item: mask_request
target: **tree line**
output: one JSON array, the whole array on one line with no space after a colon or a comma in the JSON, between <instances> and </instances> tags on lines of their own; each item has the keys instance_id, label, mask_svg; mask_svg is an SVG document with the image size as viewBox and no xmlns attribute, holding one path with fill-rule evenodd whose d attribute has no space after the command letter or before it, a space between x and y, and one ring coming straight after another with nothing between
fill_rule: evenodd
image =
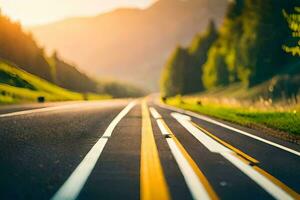
<instances>
[{"instance_id":1,"label":"tree line","mask_svg":"<svg viewBox=\"0 0 300 200\"><path fill-rule=\"evenodd\" d=\"M292 12L299 12L299 0L236 0L229 3L224 21L221 27L217 30L213 22L210 23L205 33L195 37L193 41L187 48L177 47L170 57L163 71L161 82L161 88L163 95L168 96L181 95L198 92L220 86L226 86L233 83L240 82L249 87L259 84L279 74L287 74L294 75L300 72L299 59L295 53L290 53L288 48L298 49L300 43L296 41L299 36L300 25L298 15Z\"/></svg>"},{"instance_id":2,"label":"tree line","mask_svg":"<svg viewBox=\"0 0 300 200\"><path fill-rule=\"evenodd\" d=\"M44 49L38 46L30 32L29 34L22 29L21 23L13 22L7 16L0 14L0 59L11 62L15 65L24 70L28 72L38 76L48 81L56 84L60 86L74 91L81 92L96 92L97 83L84 74L79 71L73 66L65 62L61 59L55 54L49 57L45 54Z\"/></svg>"},{"instance_id":3,"label":"tree line","mask_svg":"<svg viewBox=\"0 0 300 200\"><path fill-rule=\"evenodd\" d=\"M43 48L39 47L31 33L24 31L20 23L11 21L10 18L2 14L0 9L0 60L7 62L41 78L64 88L81 93L95 93L108 94L114 97L135 97L144 95L144 91L131 85L112 81L107 82L99 81L94 77L92 78L78 70L74 65L66 62L56 53L50 56L47 56Z\"/></svg>"}]
</instances>

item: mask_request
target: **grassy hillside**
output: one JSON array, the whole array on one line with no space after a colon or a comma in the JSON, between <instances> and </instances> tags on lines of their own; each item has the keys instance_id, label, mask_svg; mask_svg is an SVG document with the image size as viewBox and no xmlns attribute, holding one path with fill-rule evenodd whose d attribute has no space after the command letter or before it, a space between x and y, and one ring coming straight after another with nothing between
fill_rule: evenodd
<instances>
[{"instance_id":1,"label":"grassy hillside","mask_svg":"<svg viewBox=\"0 0 300 200\"><path fill-rule=\"evenodd\" d=\"M19 23L13 22L9 17L4 15L0 11L0 61L8 61L13 63L20 68L43 79L67 89L78 92L90 92L95 93L97 86L96 82L82 72L78 71L76 67L65 62L55 54L53 56L49 57L45 54L44 49L40 47L30 33L24 31L22 25Z\"/></svg>"},{"instance_id":2,"label":"grassy hillside","mask_svg":"<svg viewBox=\"0 0 300 200\"><path fill-rule=\"evenodd\" d=\"M243 106L239 103L233 103L229 101L223 101L223 103L218 102L216 99L206 99L206 101L200 101L203 99L192 97L185 97L168 99L167 102L170 105L200 113L206 115L221 119L226 121L233 122L239 124L265 132L272 135L281 137L294 142L300 143L300 105L288 106L287 107L280 105L276 106L268 103L265 104L263 103L258 107L251 106L249 103L248 106Z\"/></svg>"},{"instance_id":3,"label":"grassy hillside","mask_svg":"<svg viewBox=\"0 0 300 200\"><path fill-rule=\"evenodd\" d=\"M51 58L48 58L49 64L50 62L52 67L53 66L55 76L55 80L52 82L59 86L65 88L69 90L78 92L82 93L89 92L94 93L98 93L97 88L98 83L90 77L80 71L74 66L64 61L55 53Z\"/></svg>"},{"instance_id":4,"label":"grassy hillside","mask_svg":"<svg viewBox=\"0 0 300 200\"><path fill-rule=\"evenodd\" d=\"M94 99L98 99L111 98L107 95L85 94L85 95L67 90L50 83L36 76L14 67L10 64L0 61L0 103L11 103L35 101L41 96L45 97L46 101L52 101L75 100Z\"/></svg>"},{"instance_id":5,"label":"grassy hillside","mask_svg":"<svg viewBox=\"0 0 300 200\"><path fill-rule=\"evenodd\" d=\"M3 15L0 9L0 58L5 60L9 60L19 66L26 71L30 73L40 77L48 81L53 81L54 77L51 67L48 63L45 56L44 51L41 47L39 47L32 35L24 31L22 26L20 23L14 22L7 16Z\"/></svg>"},{"instance_id":6,"label":"grassy hillside","mask_svg":"<svg viewBox=\"0 0 300 200\"><path fill-rule=\"evenodd\" d=\"M249 88L240 83L235 84L225 87L219 87L197 94L186 96L179 96L167 99L167 103L171 105L221 119L264 131L273 135L282 137L294 142L300 143L300 75L290 76L284 75L282 76L277 76L265 82L254 87Z\"/></svg>"},{"instance_id":7,"label":"grassy hillside","mask_svg":"<svg viewBox=\"0 0 300 200\"><path fill-rule=\"evenodd\" d=\"M51 56L46 55L43 48L38 45L35 40L29 32L25 31L20 23L13 22L9 17L4 15L0 11L0 61L14 63L15 66L52 83L68 90L81 93L91 93L106 94L106 91L98 91L99 83L93 78L80 71L77 67L72 64L65 62L56 52ZM136 88L122 85L123 84L114 83L114 87L111 87L111 84L107 85L101 85L101 87L109 88L109 94L115 97L129 97L139 94L135 92ZM0 82L4 84L10 83L15 84L14 86L29 90L28 94L33 91L37 92L40 90L34 87L24 80L11 76L11 74L2 72L2 74ZM7 101L12 101L10 96L1 97ZM116 87L116 91L112 89ZM69 96L66 98L74 98ZM11 88L6 90L13 90ZM5 90L3 94L6 94ZM53 98L49 96L49 99Z\"/></svg>"},{"instance_id":8,"label":"grassy hillside","mask_svg":"<svg viewBox=\"0 0 300 200\"><path fill-rule=\"evenodd\" d=\"M241 83L237 83L226 86L221 86L210 89L195 95L199 98L211 98L218 97L219 100L226 99L232 99L244 101L252 101L250 102L259 101L280 101L280 102L284 101L289 102L298 100L297 99L300 95L300 74L292 76L293 75L278 75L269 80L255 86L249 88Z\"/></svg>"}]
</instances>

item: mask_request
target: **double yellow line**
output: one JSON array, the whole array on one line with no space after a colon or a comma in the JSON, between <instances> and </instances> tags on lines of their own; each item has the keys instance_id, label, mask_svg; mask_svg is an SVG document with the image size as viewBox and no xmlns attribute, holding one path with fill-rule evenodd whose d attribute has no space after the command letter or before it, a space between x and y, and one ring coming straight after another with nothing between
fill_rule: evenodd
<instances>
[{"instance_id":1,"label":"double yellow line","mask_svg":"<svg viewBox=\"0 0 300 200\"><path fill-rule=\"evenodd\" d=\"M160 121L169 134L168 137L172 139L176 144L176 145L179 149L181 153L187 161L191 167L198 178L205 189L210 199L214 200L218 200L219 198L218 196L203 173L189 154L183 146L172 132L165 122L164 123L163 119L156 119Z\"/></svg>"},{"instance_id":2,"label":"double yellow line","mask_svg":"<svg viewBox=\"0 0 300 200\"><path fill-rule=\"evenodd\" d=\"M140 183L141 191L140 196L142 200L166 200L170 199L170 194L165 179L160 161L158 152L153 133L149 111L145 99L142 102L142 129L141 150L141 154Z\"/></svg>"},{"instance_id":3,"label":"double yellow line","mask_svg":"<svg viewBox=\"0 0 300 200\"><path fill-rule=\"evenodd\" d=\"M150 115L147 104L144 99L142 102L142 135L141 154L140 185L141 191L140 196L142 200L166 200L170 199L170 194L164 175L160 161L158 151L156 146L152 128L151 123ZM201 183L208 196L208 199L217 200L219 199L217 195L204 175L198 167L194 160L191 157L162 119L155 119L160 121L163 125L167 133L166 137L168 144L173 141L176 147L192 169L192 170L197 178ZM185 177L189 179L191 177Z\"/></svg>"},{"instance_id":4,"label":"double yellow line","mask_svg":"<svg viewBox=\"0 0 300 200\"><path fill-rule=\"evenodd\" d=\"M250 162L250 164L258 164L259 162L259 161L250 156L238 149L224 141L219 138L206 130L201 127L197 124L193 122L191 122L192 124L207 135L221 144L226 147L230 149L243 159L244 159Z\"/></svg>"},{"instance_id":5,"label":"double yellow line","mask_svg":"<svg viewBox=\"0 0 300 200\"><path fill-rule=\"evenodd\" d=\"M145 100L142 103L142 135L141 158L141 174L140 178L141 196L140 196L142 200L148 200L153 199L166 200L170 199L170 193L163 172L153 134L149 110ZM207 199L218 199L217 195L210 184L193 159L178 140L158 113L152 115L157 121L158 125L166 139L172 152L174 157L178 156L178 153L182 155L188 164L185 166L189 165L198 178L207 194ZM259 161L214 135L193 122L190 122L204 133L219 143L236 153L235 156L248 165L252 166L253 169L268 179L288 194L295 199L300 199L299 194L277 179L262 169L258 167ZM151 112L156 109L151 108ZM176 160L178 165L183 163L180 163ZM194 190L190 188L191 193ZM177 155L173 152L176 151Z\"/></svg>"},{"instance_id":6,"label":"double yellow line","mask_svg":"<svg viewBox=\"0 0 300 200\"><path fill-rule=\"evenodd\" d=\"M270 174L256 165L259 164L259 161L250 156L238 149L219 138L208 131L201 127L197 124L193 122L192 123L193 125L206 134L221 144L232 150L232 151L236 153L238 158L249 165L251 165L253 169L268 179L284 191L289 194L292 198L296 199L300 199L300 195L292 189L279 180L275 177Z\"/></svg>"}]
</instances>

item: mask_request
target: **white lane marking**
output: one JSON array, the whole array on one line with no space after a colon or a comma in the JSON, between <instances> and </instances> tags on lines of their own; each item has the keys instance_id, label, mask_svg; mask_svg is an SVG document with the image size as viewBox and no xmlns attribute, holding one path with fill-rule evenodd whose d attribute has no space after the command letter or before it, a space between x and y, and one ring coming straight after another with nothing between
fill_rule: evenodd
<instances>
[{"instance_id":1,"label":"white lane marking","mask_svg":"<svg viewBox=\"0 0 300 200\"><path fill-rule=\"evenodd\" d=\"M57 106L44 108L32 109L31 110L19 111L5 114L1 114L0 117L1 118L15 116L24 115L28 114L39 113L51 111L63 109L68 109L73 108L80 105L76 104L76 106L72 105Z\"/></svg>"},{"instance_id":2,"label":"white lane marking","mask_svg":"<svg viewBox=\"0 0 300 200\"><path fill-rule=\"evenodd\" d=\"M125 109L120 112L118 116L114 119L106 130L104 134L103 133L103 137L111 137L112 133L114 129L123 117L135 106L136 102L131 102L131 103L127 105Z\"/></svg>"},{"instance_id":3,"label":"white lane marking","mask_svg":"<svg viewBox=\"0 0 300 200\"><path fill-rule=\"evenodd\" d=\"M226 152L232 152L232 151L214 140L210 137L204 133L196 127L191 123L190 122L191 118L185 115L184 115L177 113L171 113L172 118L173 117L185 128L199 141L205 145L210 151L215 153Z\"/></svg>"},{"instance_id":4,"label":"white lane marking","mask_svg":"<svg viewBox=\"0 0 300 200\"><path fill-rule=\"evenodd\" d=\"M164 136L170 135L170 134L165 128L161 119L162 117L157 111L155 108L151 107L149 109L151 114L154 119L156 119L158 126L159 127L161 131Z\"/></svg>"},{"instance_id":5,"label":"white lane marking","mask_svg":"<svg viewBox=\"0 0 300 200\"><path fill-rule=\"evenodd\" d=\"M78 108L82 108L82 106L87 107L92 107L103 104L105 102L83 102L81 103L77 103L65 105L56 106L41 108L32 109L28 110L13 112L12 113L0 114L0 118L16 116L23 115L38 113L42 113L45 112L61 110L66 109L66 110L71 109Z\"/></svg>"},{"instance_id":6,"label":"white lane marking","mask_svg":"<svg viewBox=\"0 0 300 200\"><path fill-rule=\"evenodd\" d=\"M293 200L294 198L287 193L276 185L277 184L274 184L267 178L255 170L250 166L243 162L231 153L227 153L225 152L220 154L222 155L222 156L232 163L239 169L249 177L255 182L263 188L276 199L287 200Z\"/></svg>"},{"instance_id":7,"label":"white lane marking","mask_svg":"<svg viewBox=\"0 0 300 200\"><path fill-rule=\"evenodd\" d=\"M53 197L52 200L72 200L77 198L81 190L86 182L102 152L108 140L107 138L100 138L98 141L88 153L82 161L78 166L73 172L67 180Z\"/></svg>"},{"instance_id":8,"label":"white lane marking","mask_svg":"<svg viewBox=\"0 0 300 200\"><path fill-rule=\"evenodd\" d=\"M288 152L298 156L300 156L300 152L289 148L284 146L268 140L249 133L236 128L230 126L217 121L205 116L201 115L195 113L190 111L186 111L182 109L175 108L173 107L160 104L157 105L160 106L160 107L174 111L181 113L183 113L197 118L203 120L220 126L241 134L249 137L262 142L273 146Z\"/></svg>"},{"instance_id":9,"label":"white lane marking","mask_svg":"<svg viewBox=\"0 0 300 200\"><path fill-rule=\"evenodd\" d=\"M51 199L54 200L73 200L77 198L79 194L91 173L95 166L95 165L99 158L107 142L118 122L132 109L136 102L132 102L126 106L115 118L108 127L103 135L91 149L66 181L55 194Z\"/></svg>"},{"instance_id":10,"label":"white lane marking","mask_svg":"<svg viewBox=\"0 0 300 200\"><path fill-rule=\"evenodd\" d=\"M162 135L166 136L171 134L165 129L165 128L161 119L157 119L157 122L158 126L160 129L162 133Z\"/></svg>"},{"instance_id":11,"label":"white lane marking","mask_svg":"<svg viewBox=\"0 0 300 200\"><path fill-rule=\"evenodd\" d=\"M178 165L192 195L195 200L207 200L211 199L204 186L201 182L191 166L182 153L172 138L166 138L167 142L172 153ZM170 135L169 131L166 128L163 124L161 117L156 120L156 121L163 135ZM153 113L157 113L160 117L160 114L153 107L149 109L155 112L151 112L151 113L155 119Z\"/></svg>"},{"instance_id":12,"label":"white lane marking","mask_svg":"<svg viewBox=\"0 0 300 200\"><path fill-rule=\"evenodd\" d=\"M149 108L149 109L151 113L151 115L152 115L154 119L159 119L163 117L156 111L157 110L152 107Z\"/></svg>"},{"instance_id":13,"label":"white lane marking","mask_svg":"<svg viewBox=\"0 0 300 200\"><path fill-rule=\"evenodd\" d=\"M166 138L167 142L172 153L181 171L190 191L193 197L193 199L198 200L209 200L211 199L204 186L201 182L196 174L185 158L182 154L180 150L175 143L172 138Z\"/></svg>"},{"instance_id":14,"label":"white lane marking","mask_svg":"<svg viewBox=\"0 0 300 200\"><path fill-rule=\"evenodd\" d=\"M259 185L272 196L276 199L281 200L287 200L294 198L291 196L271 181L259 173L251 167L236 157L234 157L234 152L217 142L195 127L193 125L189 119L188 121L186 116L178 113L172 113L171 115L201 143L208 149L212 152L218 153L221 155L239 169L255 182Z\"/></svg>"}]
</instances>

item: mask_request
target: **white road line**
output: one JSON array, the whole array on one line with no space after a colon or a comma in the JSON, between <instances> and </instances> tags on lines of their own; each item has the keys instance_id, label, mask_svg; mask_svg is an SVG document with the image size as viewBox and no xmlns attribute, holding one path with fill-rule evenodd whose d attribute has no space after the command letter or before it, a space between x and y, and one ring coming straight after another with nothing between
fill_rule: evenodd
<instances>
[{"instance_id":1,"label":"white road line","mask_svg":"<svg viewBox=\"0 0 300 200\"><path fill-rule=\"evenodd\" d=\"M52 111L73 109L78 108L82 108L82 106L87 107L93 107L99 105L104 102L83 102L81 103L80 103L56 106L41 108L32 109L28 110L13 112L12 113L0 114L0 118L16 116L25 115L30 114L47 112Z\"/></svg>"},{"instance_id":2,"label":"white road line","mask_svg":"<svg viewBox=\"0 0 300 200\"><path fill-rule=\"evenodd\" d=\"M180 169L185 180L192 195L195 200L207 200L211 199L204 186L201 182L191 166L182 153L174 141L173 138L166 138L166 140L173 155ZM166 128L163 124L162 120L160 115L154 108L150 108L151 113L154 118L155 118L160 129L162 134L165 135L170 135L169 131Z\"/></svg>"},{"instance_id":3,"label":"white road line","mask_svg":"<svg viewBox=\"0 0 300 200\"><path fill-rule=\"evenodd\" d=\"M158 127L159 127L161 131L164 136L170 135L170 134L165 128L161 119L162 119L162 116L157 112L155 108L151 107L149 109L151 114L153 118L157 120Z\"/></svg>"},{"instance_id":4,"label":"white road line","mask_svg":"<svg viewBox=\"0 0 300 200\"><path fill-rule=\"evenodd\" d=\"M57 106L44 108L32 109L30 110L20 111L4 114L0 114L0 118L15 116L30 114L36 113L40 113L45 112L58 110L62 109L66 109L75 108L75 107L80 105L76 104L76 106L72 104L72 105Z\"/></svg>"},{"instance_id":5,"label":"white road line","mask_svg":"<svg viewBox=\"0 0 300 200\"><path fill-rule=\"evenodd\" d=\"M212 152L217 153L221 155L239 169L255 182L259 185L272 196L276 199L281 200L291 200L294 198L271 181L259 173L241 160L234 156L235 154L234 152L219 143L208 136L200 130L193 126L188 116L177 113L170 114L201 143L208 149Z\"/></svg>"},{"instance_id":6,"label":"white road line","mask_svg":"<svg viewBox=\"0 0 300 200\"><path fill-rule=\"evenodd\" d=\"M287 200L293 200L294 198L287 193L276 185L277 184L274 184L267 178L255 170L250 166L243 162L234 155L231 153L223 152L225 153L221 153L221 155L233 164L245 174L249 177L255 182L263 188L276 199Z\"/></svg>"},{"instance_id":7,"label":"white road line","mask_svg":"<svg viewBox=\"0 0 300 200\"><path fill-rule=\"evenodd\" d=\"M114 129L119 122L134 106L137 102L132 102L126 106L117 116L111 123L108 127L103 135L92 148L81 162L66 181L61 187L55 194L52 198L52 200L73 200L77 198L93 169L103 150L106 144Z\"/></svg>"},{"instance_id":8,"label":"white road line","mask_svg":"<svg viewBox=\"0 0 300 200\"><path fill-rule=\"evenodd\" d=\"M193 199L198 200L209 200L211 199L204 186L201 182L196 174L185 158L182 154L180 150L175 143L172 138L166 138L167 142L172 153L181 171L190 191L193 197Z\"/></svg>"},{"instance_id":9,"label":"white road line","mask_svg":"<svg viewBox=\"0 0 300 200\"><path fill-rule=\"evenodd\" d=\"M161 131L164 136L170 135L170 134L165 128L161 119L157 119L157 123L159 128L160 128Z\"/></svg>"},{"instance_id":10,"label":"white road line","mask_svg":"<svg viewBox=\"0 0 300 200\"><path fill-rule=\"evenodd\" d=\"M135 106L136 102L132 102L126 106L124 110L122 110L119 114L111 123L108 127L103 135L103 137L111 137L113 131L116 126L125 115Z\"/></svg>"},{"instance_id":11,"label":"white road line","mask_svg":"<svg viewBox=\"0 0 300 200\"><path fill-rule=\"evenodd\" d=\"M77 198L81 190L86 182L102 152L108 140L107 138L100 138L98 141L88 153L82 161L78 166L73 172L67 180L53 197L52 200L72 200Z\"/></svg>"},{"instance_id":12,"label":"white road line","mask_svg":"<svg viewBox=\"0 0 300 200\"><path fill-rule=\"evenodd\" d=\"M154 119L159 119L163 117L156 111L157 110L152 107L149 108L149 109L151 113L151 115L152 115Z\"/></svg>"},{"instance_id":13,"label":"white road line","mask_svg":"<svg viewBox=\"0 0 300 200\"><path fill-rule=\"evenodd\" d=\"M241 134L249 137L262 142L273 146L288 152L298 156L300 156L300 152L289 148L284 146L268 140L257 136L241 130L230 126L205 116L189 111L168 106L161 104L159 104L157 105L163 108L181 113L183 113L197 118L214 124Z\"/></svg>"}]
</instances>

